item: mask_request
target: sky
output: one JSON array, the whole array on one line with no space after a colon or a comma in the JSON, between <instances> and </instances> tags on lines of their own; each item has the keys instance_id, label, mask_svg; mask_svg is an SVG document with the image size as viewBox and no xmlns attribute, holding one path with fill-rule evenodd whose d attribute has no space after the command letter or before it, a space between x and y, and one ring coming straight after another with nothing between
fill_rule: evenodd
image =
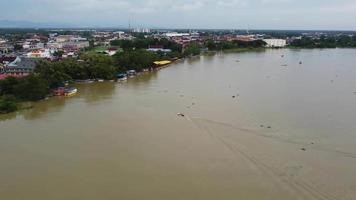
<instances>
[{"instance_id":1,"label":"sky","mask_svg":"<svg viewBox=\"0 0 356 200\"><path fill-rule=\"evenodd\" d=\"M356 0L0 0L0 20L24 20L38 22L66 23L78 26L89 27L128 27L130 21L131 27L164 28L183 28L196 29L200 28L219 29L290 29L295 30L300 29L307 30L356 30Z\"/></svg>"}]
</instances>

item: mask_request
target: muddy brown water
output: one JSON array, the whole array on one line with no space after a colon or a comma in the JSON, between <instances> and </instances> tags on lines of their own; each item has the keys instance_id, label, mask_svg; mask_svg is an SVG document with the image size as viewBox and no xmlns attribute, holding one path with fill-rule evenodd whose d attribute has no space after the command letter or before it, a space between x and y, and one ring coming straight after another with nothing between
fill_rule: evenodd
<instances>
[{"instance_id":1,"label":"muddy brown water","mask_svg":"<svg viewBox=\"0 0 356 200\"><path fill-rule=\"evenodd\" d=\"M71 98L56 98L36 103L33 109L0 116L0 199L15 200L96 200L100 199L165 200L213 199L292 200L352 200L356 198L356 49L296 50L285 49L255 52L219 54L186 60L154 73L139 76L122 83L78 84L79 94ZM176 115L183 112L184 117Z\"/></svg>"}]
</instances>

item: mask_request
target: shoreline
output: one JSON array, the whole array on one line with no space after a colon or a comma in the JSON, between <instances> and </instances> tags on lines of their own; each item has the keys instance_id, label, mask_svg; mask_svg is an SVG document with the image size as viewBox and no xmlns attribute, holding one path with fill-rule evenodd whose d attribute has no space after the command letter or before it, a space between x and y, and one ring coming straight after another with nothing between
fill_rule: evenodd
<instances>
[{"instance_id":1,"label":"shoreline","mask_svg":"<svg viewBox=\"0 0 356 200\"><path fill-rule=\"evenodd\" d=\"M146 70L148 71L143 70L143 71L137 73L134 77L158 71L162 69L170 67L172 65L182 61L203 56L215 55L217 53L235 53L258 52L264 52L264 51L272 49L272 50L277 49L277 50L284 49L291 49L300 50L304 49L308 50L315 49L321 49L319 50L326 49L356 49L356 47L352 48L353 47L347 48L304 48L294 47L286 46L288 47L280 48L240 48L228 49L208 51L201 52L200 54L192 56L187 56L180 58L172 60L171 59L171 63L154 68L154 66ZM32 102L26 101L22 102L22 101L18 102L18 109L15 111L7 113L0 113L0 115L4 115L18 112L19 111L31 109L35 107L34 105L36 102L45 101L54 96L50 94L45 98L37 101L30 101ZM96 79L91 79L83 80L77 79L79 80L75 80L69 81L73 84L88 84L104 82L115 82L119 83L121 82L115 79L110 80Z\"/></svg>"}]
</instances>

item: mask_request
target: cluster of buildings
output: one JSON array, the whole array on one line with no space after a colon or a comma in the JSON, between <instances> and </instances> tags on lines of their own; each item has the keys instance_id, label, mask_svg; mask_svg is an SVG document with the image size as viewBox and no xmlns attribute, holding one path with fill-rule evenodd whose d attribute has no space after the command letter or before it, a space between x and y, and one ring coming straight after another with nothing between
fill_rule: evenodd
<instances>
[{"instance_id":1,"label":"cluster of buildings","mask_svg":"<svg viewBox=\"0 0 356 200\"><path fill-rule=\"evenodd\" d=\"M122 31L95 31L92 35L92 36L94 39L94 45L97 46L103 46L107 47L110 46L111 41L118 40L131 40L135 38L130 34Z\"/></svg>"},{"instance_id":2,"label":"cluster of buildings","mask_svg":"<svg viewBox=\"0 0 356 200\"><path fill-rule=\"evenodd\" d=\"M28 34L24 38L12 43L2 38L0 40L0 79L3 79L9 76L18 77L26 76L33 71L37 63L42 59L46 59L51 60L60 57L73 57L77 55L81 49L89 47L89 41L85 38L79 36L71 35L65 35L51 34L47 36L36 34Z\"/></svg>"},{"instance_id":3,"label":"cluster of buildings","mask_svg":"<svg viewBox=\"0 0 356 200\"><path fill-rule=\"evenodd\" d=\"M182 46L183 48L192 43L198 43L202 44L208 40L216 42L228 42L235 41L250 42L258 40L262 40L266 43L266 47L275 48L283 48L296 39L300 39L305 36L310 37L320 37L323 33L306 33L295 36L286 37L286 39L274 38L266 34L243 34L236 32L208 32L201 31L175 32L168 30L152 30L144 28L139 28L126 31L108 30L95 30L69 31L73 34L59 34L63 31L51 31L48 35L39 33L35 34L27 34L22 38L8 37L0 36L0 79L5 76L9 75L14 76L24 76L33 71L35 64L40 59L46 59L51 60L61 58L76 57L81 50L90 47L89 37L93 45L104 49L100 52L113 57L121 48L111 46L112 41L121 40L133 40L138 33L142 34L146 37L152 37L158 39L166 39ZM173 50L167 49L160 45L149 45L146 51L168 53Z\"/></svg>"},{"instance_id":4,"label":"cluster of buildings","mask_svg":"<svg viewBox=\"0 0 356 200\"><path fill-rule=\"evenodd\" d=\"M17 41L16 40L16 44L11 44L7 41L3 40L0 40L0 53L4 53L3 54L16 51L16 55L21 57L30 58L39 58L52 59L56 52L61 52L62 57L68 57L75 56L81 49L89 47L89 43L88 39L79 36L73 35L66 35L50 34L49 37L43 35L33 34L28 36L24 39ZM16 45L18 49L14 49Z\"/></svg>"}]
</instances>

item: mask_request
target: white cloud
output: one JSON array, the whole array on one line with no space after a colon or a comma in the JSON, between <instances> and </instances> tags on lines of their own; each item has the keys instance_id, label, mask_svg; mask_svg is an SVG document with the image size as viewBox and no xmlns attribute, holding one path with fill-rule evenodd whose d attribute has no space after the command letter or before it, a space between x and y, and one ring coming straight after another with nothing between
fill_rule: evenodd
<instances>
[{"instance_id":1,"label":"white cloud","mask_svg":"<svg viewBox=\"0 0 356 200\"><path fill-rule=\"evenodd\" d=\"M356 0L0 0L2 9L0 7L1 14L0 19L6 19L29 20L42 22L51 21L93 25L117 25L125 23L131 19L138 24L157 26L181 27L186 26L192 27L227 28L238 28L247 24L254 27L269 28L297 27L313 28L330 27L328 28L338 27L341 23L345 27L353 28L356 20Z\"/></svg>"}]
</instances>

